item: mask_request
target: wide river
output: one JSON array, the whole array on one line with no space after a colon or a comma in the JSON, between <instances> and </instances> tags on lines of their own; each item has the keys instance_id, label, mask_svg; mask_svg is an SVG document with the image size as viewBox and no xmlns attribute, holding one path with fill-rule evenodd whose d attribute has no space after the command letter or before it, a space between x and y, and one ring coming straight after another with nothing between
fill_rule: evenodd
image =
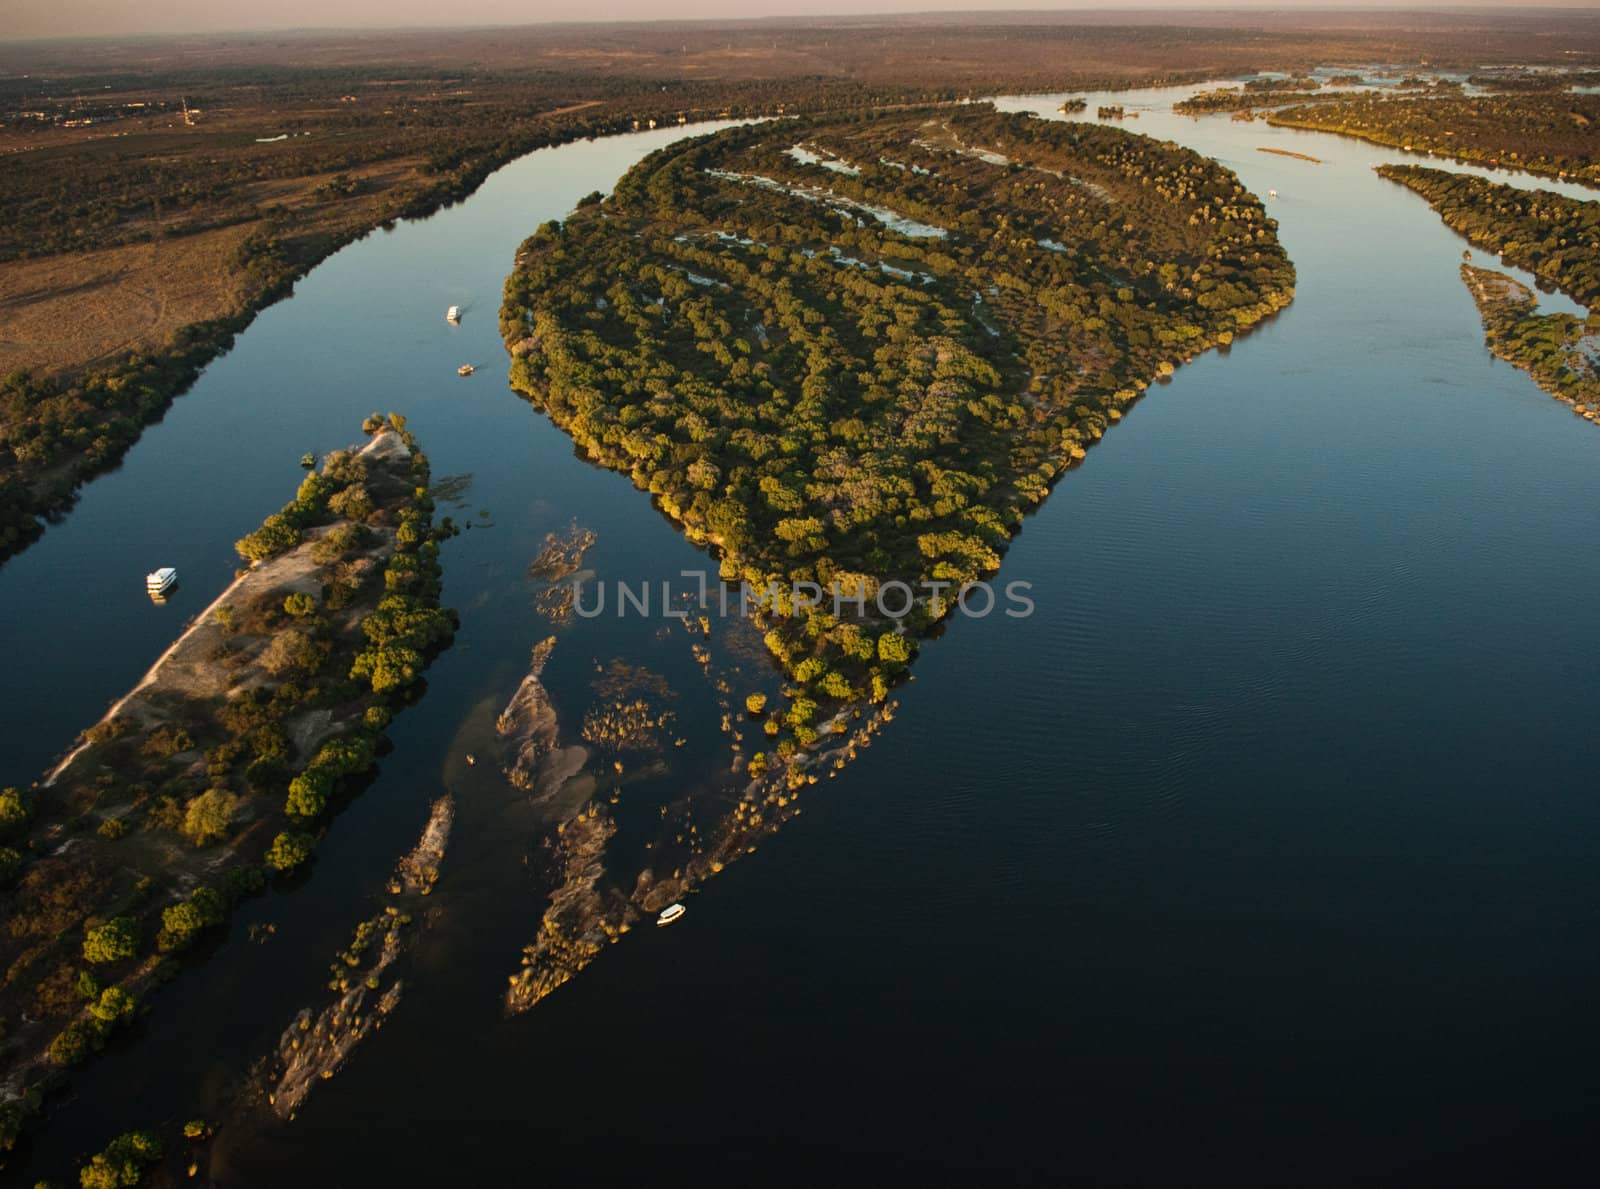
<instances>
[{"instance_id":1,"label":"wide river","mask_svg":"<svg viewBox=\"0 0 1600 1189\"><path fill-rule=\"evenodd\" d=\"M156 997L140 1043L89 1066L25 1173L57 1176L120 1130L213 1117L301 1006L326 1004L326 968L447 786L459 794L458 829L396 1013L288 1124L257 1108L229 1121L209 1168L223 1186L842 1180L966 1183L1078 1177L1097 1183L1575 1183L1596 1169L1591 1135L1600 1093L1594 986L1600 983L1600 735L1591 716L1600 643L1583 607L1600 574L1587 510L1600 505L1600 435L1484 349L1478 317L1457 272L1464 244L1418 199L1369 168L1408 155L1323 135L1170 114L1173 91L1088 96L1141 111L1127 126L1218 156L1267 202L1299 271L1297 301L1272 323L1156 387L1060 485L1008 552L1002 577L1033 583L1034 616L961 621L925 648L886 733L757 852L705 885L674 929L636 931L530 1013L506 1016L502 992L544 908L524 867L534 835L509 793L463 762L551 629L535 615L525 568L545 534L576 521L598 534L587 563L605 580L670 577L707 564L625 480L577 460L567 439L507 390L495 311L516 244L682 129L545 149L502 169L464 204L344 248L263 315L41 542L0 569L5 782L34 780L231 576L233 541L291 495L301 453L346 443L373 409L404 411L441 475L474 476L455 518L478 525L446 546L447 601L462 613L459 641L430 671L428 695L399 719L378 779L338 818L305 879L246 904L205 964ZM681 760L638 792L648 812L726 757L715 700L679 632L610 617L563 628L547 677L570 734L588 701L596 661L646 663L676 687ZM184 585L168 606L152 606L139 578L158 563L179 566ZM1051 114L1060 97L1001 104ZM1309 153L1322 165L1256 151L1262 145Z\"/></svg>"}]
</instances>

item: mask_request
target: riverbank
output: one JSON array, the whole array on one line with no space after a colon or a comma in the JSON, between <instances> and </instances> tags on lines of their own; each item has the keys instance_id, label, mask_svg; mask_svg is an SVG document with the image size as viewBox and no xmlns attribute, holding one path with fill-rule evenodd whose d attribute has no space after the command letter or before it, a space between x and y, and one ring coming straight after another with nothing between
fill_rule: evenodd
<instances>
[{"instance_id":1,"label":"riverbank","mask_svg":"<svg viewBox=\"0 0 1600 1189\"><path fill-rule=\"evenodd\" d=\"M237 274L215 316L177 326L161 343L141 343L114 360L91 368L56 367L36 373L17 372L0 383L0 401L8 412L0 442L0 563L38 539L50 522L70 509L82 484L116 465L141 435L264 310L292 294L296 283L330 256L397 219L421 219L472 194L493 171L527 153L588 138L628 133L641 125L631 108L598 112L571 110L530 117L530 125L483 151L466 155L448 168L420 175L412 186L393 186L381 202L370 195L356 207L303 228L285 220L263 222L247 235L230 239L220 248L225 258L208 263ZM683 112L684 124L722 118L728 110L719 104ZM53 320L66 323L101 312L62 310ZM36 262L22 260L11 268L33 268ZM68 294L85 287L65 285Z\"/></svg>"},{"instance_id":2,"label":"riverbank","mask_svg":"<svg viewBox=\"0 0 1600 1189\"><path fill-rule=\"evenodd\" d=\"M38 787L3 794L6 930L0 938L0 1013L6 1020L2 1145L14 1142L23 1119L63 1082L63 1071L88 1059L137 1014L141 999L180 970L175 956L225 920L233 903L310 858L330 812L375 763L389 718L408 701L421 670L454 633L454 614L439 608L440 580L426 460L399 416L368 419L371 440L358 450L333 452L302 484L295 500L238 543L241 554L257 559L206 608Z\"/></svg>"}]
</instances>

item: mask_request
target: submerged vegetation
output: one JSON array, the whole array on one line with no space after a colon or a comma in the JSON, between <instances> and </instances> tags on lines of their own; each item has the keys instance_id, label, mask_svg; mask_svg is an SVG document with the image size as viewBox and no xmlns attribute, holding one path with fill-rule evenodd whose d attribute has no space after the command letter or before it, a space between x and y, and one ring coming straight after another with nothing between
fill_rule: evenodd
<instances>
[{"instance_id":1,"label":"submerged vegetation","mask_svg":"<svg viewBox=\"0 0 1600 1189\"><path fill-rule=\"evenodd\" d=\"M1292 299L1293 270L1260 203L1228 169L1175 145L1101 126L1048 122L975 107L742 127L659 150L624 177L611 198L584 203L566 223L544 225L521 249L502 312L514 386L551 415L593 460L629 474L692 539L720 550L722 577L769 592L766 645L792 678L778 755L817 741L840 702L882 698L911 655L906 644L945 617L962 587L990 575L1025 514L1152 382L1205 348L1221 345ZM902 612L883 614L876 596L894 581L915 587Z\"/></svg>"},{"instance_id":2,"label":"submerged vegetation","mask_svg":"<svg viewBox=\"0 0 1600 1189\"><path fill-rule=\"evenodd\" d=\"M453 636L454 614L439 607L440 569L428 487L428 463L399 416L374 417L365 426L373 438L361 451L337 451L303 481L296 499L240 542L240 553L254 561L40 786L0 793L0 828L7 851L0 1003L11 1097L0 1108L0 1147L10 1148L26 1116L69 1067L88 1059L137 1014L141 998L179 969L173 957L225 922L234 903L309 858L336 795L351 789L374 764L392 714L404 704L427 661Z\"/></svg>"}]
</instances>

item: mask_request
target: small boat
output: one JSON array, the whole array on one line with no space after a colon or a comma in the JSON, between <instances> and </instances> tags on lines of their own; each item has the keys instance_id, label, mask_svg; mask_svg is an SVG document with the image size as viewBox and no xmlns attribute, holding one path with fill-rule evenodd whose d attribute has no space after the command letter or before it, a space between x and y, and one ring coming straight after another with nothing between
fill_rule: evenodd
<instances>
[{"instance_id":1,"label":"small boat","mask_svg":"<svg viewBox=\"0 0 1600 1189\"><path fill-rule=\"evenodd\" d=\"M476 762L475 754L467 753L465 757L465 761L468 766L474 766Z\"/></svg>"},{"instance_id":2,"label":"small boat","mask_svg":"<svg viewBox=\"0 0 1600 1189\"><path fill-rule=\"evenodd\" d=\"M167 593L177 584L178 574L175 567L160 567L146 576L146 582L147 592L153 597L163 596Z\"/></svg>"},{"instance_id":3,"label":"small boat","mask_svg":"<svg viewBox=\"0 0 1600 1189\"><path fill-rule=\"evenodd\" d=\"M447 320L453 323L460 321L461 311L459 306L451 305L447 311Z\"/></svg>"},{"instance_id":4,"label":"small boat","mask_svg":"<svg viewBox=\"0 0 1600 1189\"><path fill-rule=\"evenodd\" d=\"M1269 189L1268 194L1269 198L1278 198L1278 192L1274 189Z\"/></svg>"},{"instance_id":5,"label":"small boat","mask_svg":"<svg viewBox=\"0 0 1600 1189\"><path fill-rule=\"evenodd\" d=\"M686 908L680 903L675 903L660 911L657 922L658 927L670 925L686 914Z\"/></svg>"},{"instance_id":6,"label":"small boat","mask_svg":"<svg viewBox=\"0 0 1600 1189\"><path fill-rule=\"evenodd\" d=\"M475 370L472 364L463 364L458 369L458 375L463 376L469 376L473 374Z\"/></svg>"}]
</instances>

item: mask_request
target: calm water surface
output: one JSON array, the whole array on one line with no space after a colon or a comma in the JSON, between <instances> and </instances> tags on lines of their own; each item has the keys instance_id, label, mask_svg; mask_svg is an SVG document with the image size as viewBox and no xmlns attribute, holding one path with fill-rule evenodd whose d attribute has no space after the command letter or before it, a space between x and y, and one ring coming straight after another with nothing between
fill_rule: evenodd
<instances>
[{"instance_id":1,"label":"calm water surface","mask_svg":"<svg viewBox=\"0 0 1600 1189\"><path fill-rule=\"evenodd\" d=\"M565 438L506 391L493 313L515 243L675 133L565 146L508 166L462 206L346 248L259 320L60 526L0 572L9 779L42 769L232 573L231 540L288 497L301 452L343 442L372 408L405 410L440 473L476 476L457 518L484 522L447 547L447 595L464 622L373 786L339 818L303 886L249 903L206 969L156 998L143 1047L96 1064L36 1154L42 1174L128 1127L210 1111L303 1003L318 1003L324 968L445 786L459 791L462 820L398 1013L288 1126L242 1122L224 1134L211 1172L225 1186L512 1183L701 1179L961 1182L1082 1179L1099 1184L1591 1183L1600 1058L1591 1000L1600 972L1600 812L1590 697L1600 653L1585 608L1600 573L1586 514L1600 496L1600 435L1484 349L1477 314L1456 273L1464 246L1417 197L1374 176L1370 164L1408 156L1317 134L1169 114L1174 91L1104 97L1142 110L1130 127L1217 155L1268 201L1300 274L1296 303L1267 326L1156 387L1059 487L1007 554L1004 576L1034 583L1034 617L961 622L923 652L890 730L758 853L708 884L677 927L634 934L527 1016L504 1018L500 992L542 910L521 864L530 836L508 800L462 776L461 747L514 689L540 625L522 572L543 534L576 518L599 534L590 562L606 578L669 575L704 563L625 481L577 462ZM562 638L548 676L563 712L580 712L594 660L626 655L672 677L691 740L674 780L715 767L714 707L680 645L636 624L595 621ZM151 607L138 580L156 562L179 565L186 585L168 608ZM1313 154L1323 165L1256 152L1258 145ZM1051 114L1060 97L1001 104ZM253 945L246 926L270 920L278 932Z\"/></svg>"}]
</instances>

